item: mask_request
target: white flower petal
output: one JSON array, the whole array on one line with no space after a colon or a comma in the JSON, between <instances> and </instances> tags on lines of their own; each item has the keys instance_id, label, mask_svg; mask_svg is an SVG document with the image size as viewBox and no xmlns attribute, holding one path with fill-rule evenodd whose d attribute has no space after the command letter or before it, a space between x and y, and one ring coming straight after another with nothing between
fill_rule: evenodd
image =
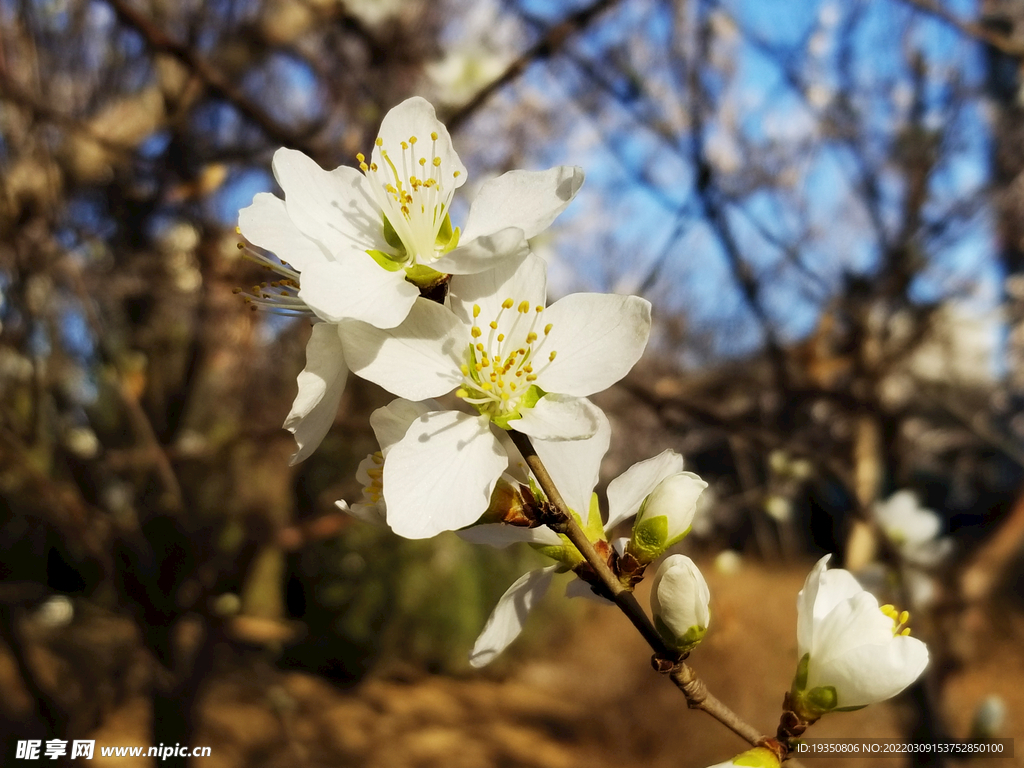
<instances>
[{"instance_id":1,"label":"white flower petal","mask_svg":"<svg viewBox=\"0 0 1024 768\"><path fill-rule=\"evenodd\" d=\"M798 653L801 658L810 651L814 633L815 616L814 607L822 575L826 572L827 564L831 557L830 553L821 558L815 565L805 580L804 585L797 597L798 623L797 631L798 643Z\"/></svg>"},{"instance_id":2,"label":"white flower petal","mask_svg":"<svg viewBox=\"0 0 1024 768\"><path fill-rule=\"evenodd\" d=\"M498 316L503 301L509 297L517 304L525 299L532 306L543 306L546 302L546 266L543 260L534 254L528 252L523 258L502 260L486 271L474 274L454 275L451 280L449 297L452 310L466 325L473 325L473 305L481 307L480 319L486 324Z\"/></svg>"},{"instance_id":3,"label":"white flower petal","mask_svg":"<svg viewBox=\"0 0 1024 768\"><path fill-rule=\"evenodd\" d=\"M346 251L338 255L338 261L310 265L302 272L299 296L318 316L331 322L338 322L345 319L359 320L381 328L393 328L405 319L419 294L418 288L407 281L403 270L392 272L381 267L367 254L355 251Z\"/></svg>"},{"instance_id":4,"label":"white flower petal","mask_svg":"<svg viewBox=\"0 0 1024 768\"><path fill-rule=\"evenodd\" d=\"M893 639L894 621L881 611L876 598L864 590L833 607L826 615L816 621L811 649L811 672L809 680L822 680L822 668L834 658L844 655L851 649L865 644L883 646ZM809 683L810 687L820 683Z\"/></svg>"},{"instance_id":5,"label":"white flower petal","mask_svg":"<svg viewBox=\"0 0 1024 768\"><path fill-rule=\"evenodd\" d=\"M317 240L332 254L351 249L364 251L369 249L392 250L384 240L380 208L374 201L365 176L354 168L343 166L329 172L322 169L315 161L298 151L282 148L275 153L273 160L274 175L285 193L285 202L288 214L303 233Z\"/></svg>"},{"instance_id":6,"label":"white flower petal","mask_svg":"<svg viewBox=\"0 0 1024 768\"><path fill-rule=\"evenodd\" d=\"M618 477L609 483L607 493L609 514L605 529L610 531L617 525L636 514L642 502L663 479L683 470L683 456L672 450L666 450L657 456L635 464Z\"/></svg>"},{"instance_id":7,"label":"white flower petal","mask_svg":"<svg viewBox=\"0 0 1024 768\"><path fill-rule=\"evenodd\" d=\"M386 528L386 513L383 503L375 503L360 502L354 503L350 506L345 500L339 500L334 503L338 509L363 522L379 527Z\"/></svg>"},{"instance_id":8,"label":"white flower petal","mask_svg":"<svg viewBox=\"0 0 1024 768\"><path fill-rule=\"evenodd\" d=\"M529 251L529 246L520 229L508 228L487 236L483 236L464 242L451 251L430 263L431 268L440 272L452 274L473 274L492 269L505 260L521 260Z\"/></svg>"},{"instance_id":9,"label":"white flower petal","mask_svg":"<svg viewBox=\"0 0 1024 768\"><path fill-rule=\"evenodd\" d=\"M473 667L480 668L490 663L519 635L532 608L546 593L550 586L554 573L559 566L555 565L526 573L514 582L501 598L488 619L470 654L470 663Z\"/></svg>"},{"instance_id":10,"label":"white flower petal","mask_svg":"<svg viewBox=\"0 0 1024 768\"><path fill-rule=\"evenodd\" d=\"M539 440L581 440L593 436L598 427L598 414L600 410L585 398L554 394L546 394L531 408L524 408L521 412L521 418L509 423L515 430Z\"/></svg>"},{"instance_id":11,"label":"white flower petal","mask_svg":"<svg viewBox=\"0 0 1024 768\"><path fill-rule=\"evenodd\" d=\"M344 391L348 373L338 327L327 323L317 323L313 328L306 350L306 366L297 378L298 392L283 427L293 433L299 449L291 458L292 465L304 460L318 447L334 422L341 396Z\"/></svg>"},{"instance_id":12,"label":"white flower petal","mask_svg":"<svg viewBox=\"0 0 1024 768\"><path fill-rule=\"evenodd\" d=\"M564 543L558 535L545 526L534 528L526 528L500 523L474 526L460 530L456 532L459 537L471 543L491 546L502 549L516 543L528 543L558 546Z\"/></svg>"},{"instance_id":13,"label":"white flower petal","mask_svg":"<svg viewBox=\"0 0 1024 768\"><path fill-rule=\"evenodd\" d=\"M592 437L584 440L562 441L533 440L533 444L536 451L566 503L581 516L585 525L589 512L592 493L598 482L601 461L609 447L611 430L607 417L595 406L596 429Z\"/></svg>"},{"instance_id":14,"label":"white flower petal","mask_svg":"<svg viewBox=\"0 0 1024 768\"><path fill-rule=\"evenodd\" d=\"M254 198L253 203L239 212L239 228L242 234L250 243L274 253L278 258L300 272L314 264L323 263L330 259L330 255L318 241L306 236L297 226L288 215L284 201L269 193L258 193Z\"/></svg>"},{"instance_id":15,"label":"white flower petal","mask_svg":"<svg viewBox=\"0 0 1024 768\"><path fill-rule=\"evenodd\" d=\"M395 328L383 330L364 323L346 325L345 338L346 359L352 371L397 395L412 400L421 400L446 394L456 387L462 380L459 368L471 340L467 329L449 309L425 299L417 299L405 321Z\"/></svg>"},{"instance_id":16,"label":"white flower petal","mask_svg":"<svg viewBox=\"0 0 1024 768\"><path fill-rule=\"evenodd\" d=\"M448 129L436 118L434 107L426 100L419 96L409 98L392 108L383 119L378 136L382 141L382 147L374 147L372 158L381 168L386 167L381 155L381 148L393 156L399 152L402 142L408 142L411 137L417 137L417 147L422 147L423 156L430 160L433 154L441 159L441 178L445 184L454 184L455 189L463 185L467 177L466 170L454 149ZM438 133L437 142L432 142L431 133Z\"/></svg>"},{"instance_id":17,"label":"white flower petal","mask_svg":"<svg viewBox=\"0 0 1024 768\"><path fill-rule=\"evenodd\" d=\"M465 229L465 237L469 239L494 233L509 226L523 230L525 238L531 238L548 227L573 199L583 183L584 175L580 167L560 166L543 171L511 171L484 183L471 206Z\"/></svg>"},{"instance_id":18,"label":"white flower petal","mask_svg":"<svg viewBox=\"0 0 1024 768\"><path fill-rule=\"evenodd\" d=\"M637 297L606 294L573 294L558 301L545 311L545 320L553 325L543 352L557 351L556 359L540 373L537 383L544 391L586 396L605 389L624 377L642 355L650 333L651 319L649 302Z\"/></svg>"},{"instance_id":19,"label":"white flower petal","mask_svg":"<svg viewBox=\"0 0 1024 768\"><path fill-rule=\"evenodd\" d=\"M479 417L453 411L429 412L412 423L403 439L392 446L385 462L383 484L388 523L397 535L414 539L431 537L443 531L461 528L473 523L486 511L495 483L507 465L507 458L487 425Z\"/></svg>"},{"instance_id":20,"label":"white flower petal","mask_svg":"<svg viewBox=\"0 0 1024 768\"><path fill-rule=\"evenodd\" d=\"M863 706L885 700L898 694L917 679L927 666L929 656L926 645L917 638L898 636L881 645L861 644L851 649L844 655L831 660L825 669L816 672L812 661L811 674L836 686L838 708Z\"/></svg>"},{"instance_id":21,"label":"white flower petal","mask_svg":"<svg viewBox=\"0 0 1024 768\"><path fill-rule=\"evenodd\" d=\"M403 438L414 421L428 412L441 410L439 405L435 401L421 402L413 402L399 397L386 406L377 409L370 415L370 423L382 452L385 458L393 445Z\"/></svg>"}]
</instances>

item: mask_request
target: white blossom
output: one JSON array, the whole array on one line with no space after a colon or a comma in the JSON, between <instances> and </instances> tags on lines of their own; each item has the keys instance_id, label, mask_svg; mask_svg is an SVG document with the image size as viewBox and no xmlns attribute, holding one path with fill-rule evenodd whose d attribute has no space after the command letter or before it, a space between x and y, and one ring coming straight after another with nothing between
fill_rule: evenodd
<instances>
[{"instance_id":1,"label":"white blossom","mask_svg":"<svg viewBox=\"0 0 1024 768\"><path fill-rule=\"evenodd\" d=\"M650 303L637 297L602 294L574 294L544 307L546 282L544 263L532 254L520 263L506 263L485 274L456 276L451 283L450 308L418 298L406 320L394 329L380 329L364 323L345 324L344 355L352 371L403 398L415 401L453 393L475 413L440 408L421 415L392 448L384 464L384 489L389 525L402 537L423 538L470 525L486 510L497 479L506 468L508 455L494 428L513 429L538 441L584 440L597 432L601 412L585 398L620 380L640 357L650 332Z\"/></svg>"},{"instance_id":2,"label":"white blossom","mask_svg":"<svg viewBox=\"0 0 1024 768\"><path fill-rule=\"evenodd\" d=\"M909 636L908 612L899 612L891 605L879 606L875 597L863 589L850 572L840 569L827 570L829 555L818 562L807 578L798 598L798 651L800 660L791 693L794 707L805 719L812 720L827 712L855 709L895 696L919 677L928 662L928 648L919 640Z\"/></svg>"}]
</instances>

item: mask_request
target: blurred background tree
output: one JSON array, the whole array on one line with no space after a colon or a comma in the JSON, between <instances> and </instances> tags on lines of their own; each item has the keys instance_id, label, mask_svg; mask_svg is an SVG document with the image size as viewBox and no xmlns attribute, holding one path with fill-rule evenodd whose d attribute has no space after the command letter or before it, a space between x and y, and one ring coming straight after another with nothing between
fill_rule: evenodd
<instances>
[{"instance_id":1,"label":"blurred background tree","mask_svg":"<svg viewBox=\"0 0 1024 768\"><path fill-rule=\"evenodd\" d=\"M277 146L297 147L330 169L368 149L386 109L413 93L431 97L451 128L474 185L503 170L578 163L589 175L583 194L533 248L549 260L553 291L608 290L645 294L657 308L651 352L631 379L599 400L618 424L645 425L612 447L609 471L671 446L714 483L716 500L699 532L706 550L737 549L771 560L798 560L815 550L840 551L851 569L894 557L869 513L875 501L900 487L915 488L961 545L931 613L932 672L919 697L919 729L940 734L943 677L966 659L988 602L1020 556L1024 504L1020 504L1024 317L1021 82L1024 18L1017 3L932 1L764 3L747 0L598 0L594 2L427 0L0 0L0 630L33 710L11 718L5 737L82 738L132 690L151 696L153 743L194 743L197 705L211 674L257 657L352 684L377 662L456 671L489 609L529 553L495 558L452 537L408 543L340 517L332 502L358 494L353 468L375 446L366 417L388 397L375 387L353 381L322 450L290 469L291 437L279 428L293 395L309 324L245 310L231 289L260 282L262 273L236 250L236 214L259 191L275 190L269 160ZM75 620L40 638L35 629L56 595L71 595ZM41 645L76 685L55 689L33 649Z\"/></svg>"}]
</instances>

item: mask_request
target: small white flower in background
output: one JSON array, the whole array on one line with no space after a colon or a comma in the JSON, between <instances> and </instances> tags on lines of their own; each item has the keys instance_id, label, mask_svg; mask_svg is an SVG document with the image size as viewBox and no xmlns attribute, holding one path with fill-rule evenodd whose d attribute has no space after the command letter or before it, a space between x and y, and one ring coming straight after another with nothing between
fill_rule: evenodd
<instances>
[{"instance_id":1,"label":"small white flower in background","mask_svg":"<svg viewBox=\"0 0 1024 768\"><path fill-rule=\"evenodd\" d=\"M710 616L709 608L710 592L704 577L690 558L680 554L667 557L657 571L651 589L651 610L655 625L659 633L669 646L683 653L689 652L701 642L709 626Z\"/></svg>"},{"instance_id":2,"label":"small white flower in background","mask_svg":"<svg viewBox=\"0 0 1024 768\"><path fill-rule=\"evenodd\" d=\"M597 483L601 459L609 446L610 430L606 416L599 412L599 423L594 437L584 441L535 442L534 446L555 484L590 540L604 546L615 546L619 552L625 542L608 542L608 536L615 527L637 513L643 501L663 479L679 472L683 463L682 457L670 450L634 465L610 483L607 490L608 516L603 521L593 489ZM480 667L487 665L518 636L533 605L546 593L556 572L565 572L584 560L579 552L565 537L556 535L547 528L527 529L504 525L484 525L460 531L462 537L478 543L506 546L516 540L530 542L543 554L556 561L555 565L527 573L513 584L501 598L488 620L470 655L471 666ZM587 583L575 577L566 587L567 597L597 597Z\"/></svg>"},{"instance_id":3,"label":"small white flower in background","mask_svg":"<svg viewBox=\"0 0 1024 768\"><path fill-rule=\"evenodd\" d=\"M768 516L779 523L787 523L792 520L793 512L792 502L789 499L779 495L771 495L764 501L764 509Z\"/></svg>"},{"instance_id":4,"label":"small white flower in background","mask_svg":"<svg viewBox=\"0 0 1024 768\"><path fill-rule=\"evenodd\" d=\"M739 572L743 567L743 559L741 554L734 550L726 550L720 552L715 558L714 563L714 567L717 572L726 575L733 575Z\"/></svg>"},{"instance_id":5,"label":"small white flower in background","mask_svg":"<svg viewBox=\"0 0 1024 768\"><path fill-rule=\"evenodd\" d=\"M254 292L253 303L300 311L308 309L327 322L355 319L389 329L405 320L422 288L435 285L448 274L467 274L488 270L503 260L520 258L528 252L527 239L544 230L575 196L584 178L580 168L562 166L539 172L511 171L484 184L470 209L464 233L451 225L450 207L455 191L466 181L466 170L453 147L449 133L426 100L413 96L386 114L370 158L358 154L359 169L343 166L328 172L298 150L280 149L274 154L273 171L286 199L262 192L239 215L240 231L250 243L272 252L292 268L276 269L286 281Z\"/></svg>"},{"instance_id":6,"label":"small white flower in background","mask_svg":"<svg viewBox=\"0 0 1024 768\"><path fill-rule=\"evenodd\" d=\"M691 472L679 472L663 479L643 501L634 522L632 535L626 550L642 564L651 563L673 545L678 542L689 533L696 512L699 498L709 484Z\"/></svg>"},{"instance_id":7,"label":"small white flower in background","mask_svg":"<svg viewBox=\"0 0 1024 768\"><path fill-rule=\"evenodd\" d=\"M800 659L790 696L796 712L807 721L813 721L827 712L857 709L895 696L918 678L928 664L928 652L925 644L909 635L907 611L900 613L891 605L879 606L876 598L865 590L849 572L841 569L827 570L828 555L815 565L798 596L798 651Z\"/></svg>"},{"instance_id":8,"label":"small white flower in background","mask_svg":"<svg viewBox=\"0 0 1024 768\"><path fill-rule=\"evenodd\" d=\"M923 567L935 566L949 554L953 542L946 538L938 538L942 525L941 520L935 512L921 506L916 494L908 490L899 490L885 501L875 502L874 515L881 529L909 563Z\"/></svg>"},{"instance_id":9,"label":"small white flower in background","mask_svg":"<svg viewBox=\"0 0 1024 768\"><path fill-rule=\"evenodd\" d=\"M74 617L74 605L70 598L64 595L52 595L40 604L34 612L34 619L42 626L49 629L55 629L64 627L71 623Z\"/></svg>"},{"instance_id":10,"label":"small white flower in background","mask_svg":"<svg viewBox=\"0 0 1024 768\"><path fill-rule=\"evenodd\" d=\"M508 454L490 425L530 435L536 441L582 440L596 433L600 411L585 398L614 384L630 370L645 349L650 330L650 303L638 297L603 294L572 294L545 308L546 279L544 263L532 253L522 262L507 262L483 275L458 275L451 280L450 308L419 298L406 320L395 329L380 329L364 323L345 324L345 357L352 371L401 397L416 401L452 392L476 413L438 409L421 415L392 448L384 464L384 493L388 509L388 523L401 537L424 538L471 524L487 509L496 481L506 467Z\"/></svg>"},{"instance_id":11,"label":"small white flower in background","mask_svg":"<svg viewBox=\"0 0 1024 768\"><path fill-rule=\"evenodd\" d=\"M1003 730L1006 722L1007 708L1004 700L998 695L992 694L985 697L978 705L973 715L970 733L971 740L997 738Z\"/></svg>"},{"instance_id":12,"label":"small white flower in background","mask_svg":"<svg viewBox=\"0 0 1024 768\"><path fill-rule=\"evenodd\" d=\"M731 760L714 765L708 768L779 768L780 764L778 756L767 747L756 747L738 755Z\"/></svg>"}]
</instances>

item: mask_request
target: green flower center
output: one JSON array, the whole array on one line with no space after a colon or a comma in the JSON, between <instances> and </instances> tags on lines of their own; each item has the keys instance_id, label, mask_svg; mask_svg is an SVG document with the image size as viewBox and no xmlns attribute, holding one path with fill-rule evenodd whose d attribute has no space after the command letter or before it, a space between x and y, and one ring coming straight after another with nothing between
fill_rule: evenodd
<instances>
[{"instance_id":1,"label":"green flower center","mask_svg":"<svg viewBox=\"0 0 1024 768\"><path fill-rule=\"evenodd\" d=\"M556 358L557 352L545 348L553 324L541 324L544 307L539 305L532 307L526 299L517 303L508 297L502 304L497 316L487 324L488 333L478 324L481 308L475 304L473 308L474 324L470 330L474 340L466 349L464 362L461 366L463 381L456 394L506 430L510 421L520 418L522 409L532 407L546 393L535 383L546 367Z\"/></svg>"}]
</instances>

